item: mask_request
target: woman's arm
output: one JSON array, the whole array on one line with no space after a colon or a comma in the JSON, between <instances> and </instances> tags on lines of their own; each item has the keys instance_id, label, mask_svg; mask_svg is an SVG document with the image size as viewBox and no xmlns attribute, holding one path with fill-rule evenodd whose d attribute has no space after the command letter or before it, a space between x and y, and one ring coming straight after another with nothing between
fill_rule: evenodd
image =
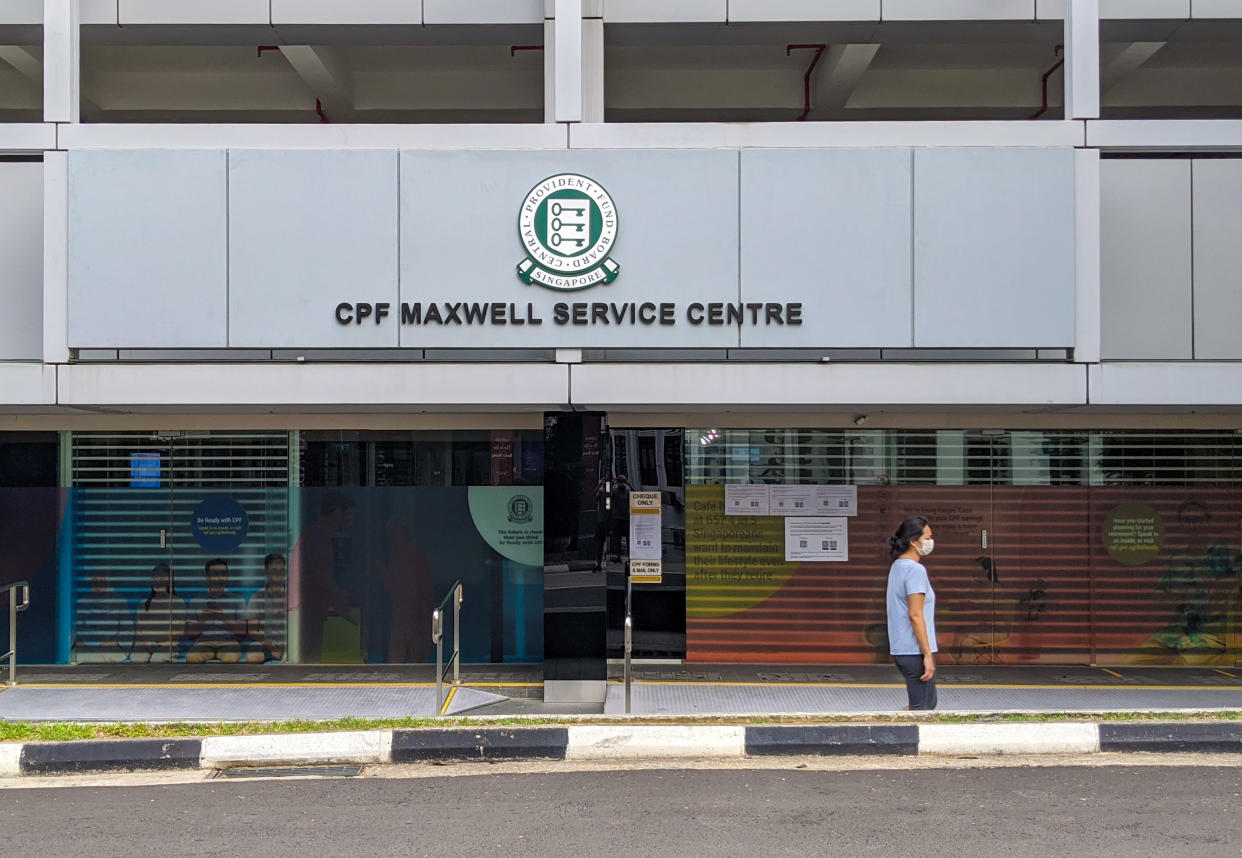
<instances>
[{"instance_id":1,"label":"woman's arm","mask_svg":"<svg viewBox=\"0 0 1242 858\"><path fill-rule=\"evenodd\" d=\"M924 673L920 678L924 682L931 680L935 673L935 663L927 632L924 616L926 593L910 593L908 597L908 614L914 634L923 655Z\"/></svg>"}]
</instances>

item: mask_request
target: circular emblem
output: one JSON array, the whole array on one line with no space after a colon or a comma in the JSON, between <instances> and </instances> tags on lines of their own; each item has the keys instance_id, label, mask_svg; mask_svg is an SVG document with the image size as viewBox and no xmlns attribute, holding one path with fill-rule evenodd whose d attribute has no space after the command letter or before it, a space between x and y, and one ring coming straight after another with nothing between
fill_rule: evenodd
<instances>
[{"instance_id":1,"label":"circular emblem","mask_svg":"<svg viewBox=\"0 0 1242 858\"><path fill-rule=\"evenodd\" d=\"M552 176L540 182L526 195L519 212L519 236L528 256L518 266L519 277L527 284L537 283L549 288L565 291L583 289L600 283L609 284L620 274L620 266L608 256L615 242L618 229L617 211L612 198L604 188L588 177L567 173Z\"/></svg>"},{"instance_id":2,"label":"circular emblem","mask_svg":"<svg viewBox=\"0 0 1242 858\"><path fill-rule=\"evenodd\" d=\"M533 515L533 505L531 500L528 496L522 495L515 495L510 500L508 504L508 521L512 523L524 524L532 521Z\"/></svg>"}]
</instances>

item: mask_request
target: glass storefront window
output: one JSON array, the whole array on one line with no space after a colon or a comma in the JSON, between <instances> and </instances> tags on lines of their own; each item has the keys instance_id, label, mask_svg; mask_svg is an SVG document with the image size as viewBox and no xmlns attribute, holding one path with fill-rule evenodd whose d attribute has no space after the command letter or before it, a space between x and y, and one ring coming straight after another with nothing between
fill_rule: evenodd
<instances>
[{"instance_id":1,"label":"glass storefront window","mask_svg":"<svg viewBox=\"0 0 1242 858\"><path fill-rule=\"evenodd\" d=\"M470 608L462 614L463 656L472 661L539 661L542 656L542 437L538 431L492 430L477 432L340 433L336 432L188 432L74 433L70 436L72 488L65 495L60 541L69 548L62 567L67 587L60 660L117 663L409 663L429 660L431 611L457 578L464 582Z\"/></svg>"},{"instance_id":2,"label":"glass storefront window","mask_svg":"<svg viewBox=\"0 0 1242 858\"><path fill-rule=\"evenodd\" d=\"M541 485L543 478L543 439L539 430L494 429L396 432L353 431L308 431L300 433L301 484L305 486L368 487L520 485Z\"/></svg>"},{"instance_id":3,"label":"glass storefront window","mask_svg":"<svg viewBox=\"0 0 1242 858\"><path fill-rule=\"evenodd\" d=\"M1242 519L1242 435L1232 432L730 429L687 429L687 654L691 660L817 662L887 661L884 591L889 560L883 544L904 515L925 514L937 531L937 549L928 562L937 591L939 644L943 661L965 663L1127 663L1232 665L1242 654L1242 552L1236 527ZM849 559L788 561L786 515L726 515L725 485L767 486L843 485L857 487L858 511L843 521Z\"/></svg>"}]
</instances>

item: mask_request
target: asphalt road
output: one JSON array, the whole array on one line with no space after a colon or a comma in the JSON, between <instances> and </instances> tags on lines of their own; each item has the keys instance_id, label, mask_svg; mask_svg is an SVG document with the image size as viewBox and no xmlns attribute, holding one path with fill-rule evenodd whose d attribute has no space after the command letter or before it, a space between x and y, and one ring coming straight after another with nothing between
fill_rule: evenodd
<instances>
[{"instance_id":1,"label":"asphalt road","mask_svg":"<svg viewBox=\"0 0 1242 858\"><path fill-rule=\"evenodd\" d=\"M409 778L390 766L381 776L346 779L221 780L146 785L140 782L0 790L0 853L7 858L27 856L271 856L588 856L934 856L1213 856L1242 856L1242 770L1235 765L1034 766L997 768L930 768L926 762L905 770L822 770L791 760L767 769L702 770L667 766L646 770L567 771L550 765L531 771L460 776L423 769Z\"/></svg>"}]
</instances>

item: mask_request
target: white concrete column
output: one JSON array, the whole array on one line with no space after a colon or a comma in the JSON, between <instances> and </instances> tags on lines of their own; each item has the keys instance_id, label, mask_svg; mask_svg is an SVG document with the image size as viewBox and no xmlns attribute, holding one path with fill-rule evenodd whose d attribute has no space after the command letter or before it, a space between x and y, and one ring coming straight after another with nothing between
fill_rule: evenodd
<instances>
[{"instance_id":1,"label":"white concrete column","mask_svg":"<svg viewBox=\"0 0 1242 858\"><path fill-rule=\"evenodd\" d=\"M547 17L544 24L544 92L545 124L556 124L555 112L556 103L555 98L556 89L555 84L556 55L555 50L555 21L554 17Z\"/></svg>"},{"instance_id":2,"label":"white concrete column","mask_svg":"<svg viewBox=\"0 0 1242 858\"><path fill-rule=\"evenodd\" d=\"M553 82L554 122L583 122L583 29L582 0L555 0L554 43L545 47L545 53L551 51L554 56Z\"/></svg>"},{"instance_id":3,"label":"white concrete column","mask_svg":"<svg viewBox=\"0 0 1242 858\"><path fill-rule=\"evenodd\" d=\"M1099 0L1068 0L1065 22L1065 86L1066 118L1080 120L1100 118L1100 35Z\"/></svg>"},{"instance_id":4,"label":"white concrete column","mask_svg":"<svg viewBox=\"0 0 1242 858\"><path fill-rule=\"evenodd\" d=\"M565 39L572 41L573 31L565 38L560 37L562 27L559 9L564 0L548 0L548 14L554 16L545 19L545 123L570 122L602 123L604 119L604 24L602 16L602 5L585 0L590 5L583 7L583 0L577 0L580 24L577 47L564 45ZM576 70L564 82L561 77L566 73L565 62L569 62ZM572 20L574 13L572 9L564 21ZM568 51L569 57L566 61L564 51ZM570 104L567 99L577 99Z\"/></svg>"},{"instance_id":5,"label":"white concrete column","mask_svg":"<svg viewBox=\"0 0 1242 858\"><path fill-rule=\"evenodd\" d=\"M1101 177L1100 151L1093 149L1080 149L1075 151L1075 322L1076 326L1074 356L1075 362L1096 363L1100 362L1101 344Z\"/></svg>"},{"instance_id":6,"label":"white concrete column","mask_svg":"<svg viewBox=\"0 0 1242 858\"><path fill-rule=\"evenodd\" d=\"M44 180L43 254L43 362L48 363L66 363L69 358L67 326L68 280L68 176L67 151L49 151L44 154L43 170Z\"/></svg>"},{"instance_id":7,"label":"white concrete column","mask_svg":"<svg viewBox=\"0 0 1242 858\"><path fill-rule=\"evenodd\" d=\"M78 123L80 119L80 45L79 0L44 0L44 57L43 62L44 120L48 122Z\"/></svg>"},{"instance_id":8,"label":"white concrete column","mask_svg":"<svg viewBox=\"0 0 1242 858\"><path fill-rule=\"evenodd\" d=\"M605 50L604 41L604 24L602 16L584 18L582 25L582 123L604 123L604 110L605 76L604 61Z\"/></svg>"}]
</instances>

